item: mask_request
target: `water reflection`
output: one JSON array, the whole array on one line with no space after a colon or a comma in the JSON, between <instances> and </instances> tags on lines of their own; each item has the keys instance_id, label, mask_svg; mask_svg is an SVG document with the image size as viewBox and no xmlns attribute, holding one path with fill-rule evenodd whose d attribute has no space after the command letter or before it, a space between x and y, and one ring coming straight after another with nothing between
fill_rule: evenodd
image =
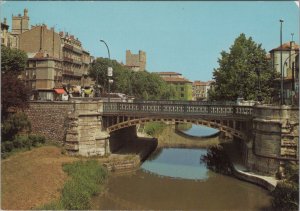
<instances>
[{"instance_id":1,"label":"water reflection","mask_svg":"<svg viewBox=\"0 0 300 211\"><path fill-rule=\"evenodd\" d=\"M202 126L196 125L192 125L189 129L185 130L183 130L181 131L188 135L193 136L197 136L201 137L210 136L217 133L218 132L219 132L218 130L213 128Z\"/></svg>"},{"instance_id":2,"label":"water reflection","mask_svg":"<svg viewBox=\"0 0 300 211\"><path fill-rule=\"evenodd\" d=\"M155 159L151 158L144 162L141 168L145 171L160 175L165 176L176 178L191 179L197 179L204 180L208 178L208 171L209 171L206 167L205 163L199 162L201 157L207 153L207 149L185 149L169 148L165 148L154 154Z\"/></svg>"}]
</instances>

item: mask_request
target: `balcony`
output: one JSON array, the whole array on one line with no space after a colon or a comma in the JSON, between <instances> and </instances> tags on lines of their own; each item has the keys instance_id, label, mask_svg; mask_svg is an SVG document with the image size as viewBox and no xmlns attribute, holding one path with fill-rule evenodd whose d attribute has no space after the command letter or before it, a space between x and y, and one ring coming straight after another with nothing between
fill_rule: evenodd
<instances>
[{"instance_id":1,"label":"balcony","mask_svg":"<svg viewBox=\"0 0 300 211\"><path fill-rule=\"evenodd\" d=\"M63 72L64 75L74 75L74 72L73 71L65 70Z\"/></svg>"},{"instance_id":2,"label":"balcony","mask_svg":"<svg viewBox=\"0 0 300 211\"><path fill-rule=\"evenodd\" d=\"M64 46L63 47L70 50L73 50L73 46L68 44L64 44Z\"/></svg>"},{"instance_id":3,"label":"balcony","mask_svg":"<svg viewBox=\"0 0 300 211\"><path fill-rule=\"evenodd\" d=\"M65 56L63 57L64 61L72 63L73 61L73 59Z\"/></svg>"}]
</instances>

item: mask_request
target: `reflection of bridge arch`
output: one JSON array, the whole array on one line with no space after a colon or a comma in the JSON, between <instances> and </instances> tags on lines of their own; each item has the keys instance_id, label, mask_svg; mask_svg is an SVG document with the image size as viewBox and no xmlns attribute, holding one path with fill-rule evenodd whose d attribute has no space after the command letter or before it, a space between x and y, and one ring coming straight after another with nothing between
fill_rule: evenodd
<instances>
[{"instance_id":1,"label":"reflection of bridge arch","mask_svg":"<svg viewBox=\"0 0 300 211\"><path fill-rule=\"evenodd\" d=\"M209 120L198 118L200 119L184 118L167 118L150 116L150 117L133 118L133 119L130 118L123 121L116 120L111 122L107 118L108 122L105 123L106 127L106 128L109 133L120 129L128 127L146 123L149 122L162 122L183 123L191 123L196 125L200 125L210 127L231 135L246 141L247 139L247 135L239 129L235 129L235 122L230 121L216 120Z\"/></svg>"}]
</instances>

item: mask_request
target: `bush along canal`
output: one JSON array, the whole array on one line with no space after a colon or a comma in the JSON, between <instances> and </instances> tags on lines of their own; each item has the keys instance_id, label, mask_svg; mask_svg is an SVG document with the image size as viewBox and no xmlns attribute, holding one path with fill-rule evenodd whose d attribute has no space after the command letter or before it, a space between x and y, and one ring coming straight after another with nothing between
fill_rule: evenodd
<instances>
[{"instance_id":1,"label":"bush along canal","mask_svg":"<svg viewBox=\"0 0 300 211\"><path fill-rule=\"evenodd\" d=\"M221 210L262 210L271 208L271 197L268 191L260 187L250 183L242 181L230 176L231 172L231 164L220 155L219 148L215 146L215 150L204 148L184 148L170 147L169 143L173 140L169 140L167 143L168 148L160 147L160 145L144 163L140 167L136 172L122 175L116 175L112 174L108 179L106 189L102 195L93 197L92 204L92 209L174 209ZM163 133L165 140L174 137L165 132L171 126L167 126ZM217 152L219 157L212 156ZM214 146L218 145L214 142ZM222 162L219 166L219 162Z\"/></svg>"}]
</instances>

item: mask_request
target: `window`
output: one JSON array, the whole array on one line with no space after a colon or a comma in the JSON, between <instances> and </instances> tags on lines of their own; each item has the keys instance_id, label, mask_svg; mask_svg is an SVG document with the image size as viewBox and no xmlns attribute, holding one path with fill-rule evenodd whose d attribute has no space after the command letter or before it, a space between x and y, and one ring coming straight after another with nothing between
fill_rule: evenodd
<instances>
[{"instance_id":1,"label":"window","mask_svg":"<svg viewBox=\"0 0 300 211\"><path fill-rule=\"evenodd\" d=\"M184 91L184 87L181 87L181 91Z\"/></svg>"},{"instance_id":2,"label":"window","mask_svg":"<svg viewBox=\"0 0 300 211\"><path fill-rule=\"evenodd\" d=\"M181 94L181 98L184 98L184 94Z\"/></svg>"}]
</instances>

